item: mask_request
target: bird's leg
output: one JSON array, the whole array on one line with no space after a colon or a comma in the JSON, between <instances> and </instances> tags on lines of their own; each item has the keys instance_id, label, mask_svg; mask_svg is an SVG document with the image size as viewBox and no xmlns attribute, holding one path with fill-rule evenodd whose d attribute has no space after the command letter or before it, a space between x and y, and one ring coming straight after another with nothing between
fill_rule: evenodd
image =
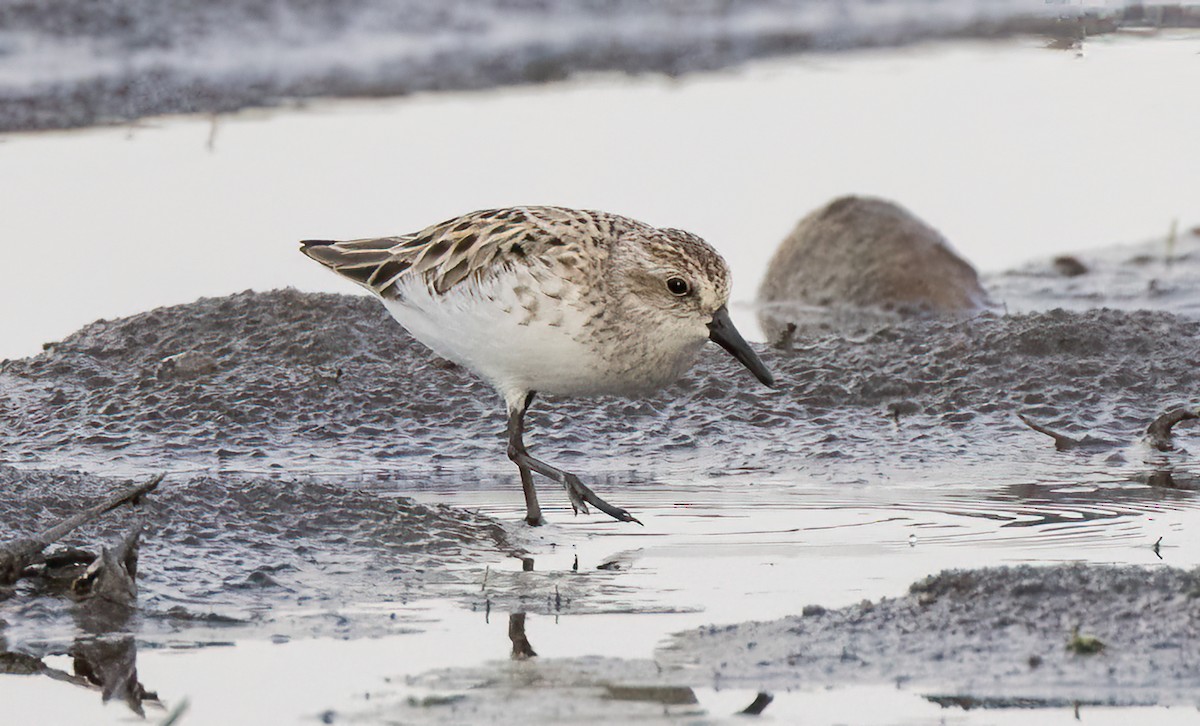
<instances>
[{"instance_id":1,"label":"bird's leg","mask_svg":"<svg viewBox=\"0 0 1200 726\"><path fill-rule=\"evenodd\" d=\"M532 526L539 526L544 524L531 470L513 457L514 446L523 452L523 415L533 396L531 392L519 409L510 409L507 430L509 442L508 447L509 457L518 465L527 509L526 523Z\"/></svg>"},{"instance_id":2,"label":"bird's leg","mask_svg":"<svg viewBox=\"0 0 1200 726\"><path fill-rule=\"evenodd\" d=\"M530 392L519 407L510 408L508 427L508 456L520 469L527 505L527 522L533 523L531 518L535 516L541 522L540 511L532 484L530 472L537 472L560 483L566 491L575 512L589 513L588 504L618 520L641 523L626 510L610 505L598 496L575 475L546 463L529 455L523 443L523 417L536 393Z\"/></svg>"},{"instance_id":3,"label":"bird's leg","mask_svg":"<svg viewBox=\"0 0 1200 726\"><path fill-rule=\"evenodd\" d=\"M542 516L535 488L533 482L532 472L527 468L518 464L520 475L527 508L526 523L532 526L539 526L545 523Z\"/></svg>"}]
</instances>

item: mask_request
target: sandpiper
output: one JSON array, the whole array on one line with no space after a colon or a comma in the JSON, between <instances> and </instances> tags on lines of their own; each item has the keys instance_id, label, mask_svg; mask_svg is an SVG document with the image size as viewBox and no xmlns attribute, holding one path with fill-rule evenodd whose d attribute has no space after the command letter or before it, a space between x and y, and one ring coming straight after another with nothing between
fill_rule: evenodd
<instances>
[{"instance_id":1,"label":"sandpiper","mask_svg":"<svg viewBox=\"0 0 1200 726\"><path fill-rule=\"evenodd\" d=\"M519 467L530 526L544 522L531 475L534 471L563 485L577 514L591 505L620 521L637 521L628 511L608 504L572 474L531 456L523 443L524 417L537 392L563 396L644 393L672 382L691 367L706 339L718 343L767 386L774 386L773 376L732 324L726 306L731 282L727 264L711 246L695 235L682 230L656 227L611 213L533 206L476 211L403 236L342 241L312 240L301 242L303 253L375 294L399 323L434 352L475 372L494 386L507 404L508 457Z\"/></svg>"}]
</instances>

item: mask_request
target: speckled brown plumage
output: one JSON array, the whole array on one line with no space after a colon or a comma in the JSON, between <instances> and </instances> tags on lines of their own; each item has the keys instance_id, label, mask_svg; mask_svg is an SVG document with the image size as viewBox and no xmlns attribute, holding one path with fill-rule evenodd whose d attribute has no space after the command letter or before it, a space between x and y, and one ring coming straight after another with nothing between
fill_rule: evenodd
<instances>
[{"instance_id":1,"label":"speckled brown plumage","mask_svg":"<svg viewBox=\"0 0 1200 726\"><path fill-rule=\"evenodd\" d=\"M378 296L394 317L419 340L444 357L460 363L492 383L506 401L510 417L510 453L526 478L530 469L557 479L566 486L577 511L591 503L621 520L633 517L604 503L569 474L528 457L521 442L521 418L536 391L559 395L638 394L673 382L691 366L706 340L714 339L738 358L763 382L772 385L770 375L730 323L725 308L730 289L729 267L715 250L695 234L672 228L661 229L608 212L532 206L476 211L407 235L341 242L317 241L303 243L304 253ZM541 522L534 499L526 519ZM526 480L527 503L532 499L531 486Z\"/></svg>"}]
</instances>

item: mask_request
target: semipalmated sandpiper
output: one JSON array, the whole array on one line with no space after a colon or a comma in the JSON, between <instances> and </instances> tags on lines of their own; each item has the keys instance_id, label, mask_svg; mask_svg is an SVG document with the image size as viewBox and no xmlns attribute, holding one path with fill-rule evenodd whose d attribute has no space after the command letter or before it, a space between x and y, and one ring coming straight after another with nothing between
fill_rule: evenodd
<instances>
[{"instance_id":1,"label":"semipalmated sandpiper","mask_svg":"<svg viewBox=\"0 0 1200 726\"><path fill-rule=\"evenodd\" d=\"M508 405L508 456L519 467L527 508L526 521L533 526L543 521L531 475L535 471L564 485L575 511L587 512L589 504L621 521L637 521L631 514L602 500L574 475L531 456L523 443L524 415L537 392L563 396L612 394L637 395L671 383L691 367L706 339L720 344L767 386L774 386L772 375L731 323L727 308L731 275L722 257L701 238L679 229L662 229L610 213L550 207L519 207L473 212L404 236L344 241L312 240L302 242L302 252L373 293L413 336L440 355L470 369L493 385Z\"/></svg>"}]
</instances>

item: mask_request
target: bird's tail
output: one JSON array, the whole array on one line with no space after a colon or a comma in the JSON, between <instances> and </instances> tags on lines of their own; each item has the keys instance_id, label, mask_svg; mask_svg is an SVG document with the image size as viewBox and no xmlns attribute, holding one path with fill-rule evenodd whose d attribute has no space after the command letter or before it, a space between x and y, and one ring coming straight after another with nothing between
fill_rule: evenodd
<instances>
[{"instance_id":1,"label":"bird's tail","mask_svg":"<svg viewBox=\"0 0 1200 726\"><path fill-rule=\"evenodd\" d=\"M301 240L301 252L346 278L380 294L412 265L395 251L408 239L403 237L387 237L344 241L322 240Z\"/></svg>"}]
</instances>

